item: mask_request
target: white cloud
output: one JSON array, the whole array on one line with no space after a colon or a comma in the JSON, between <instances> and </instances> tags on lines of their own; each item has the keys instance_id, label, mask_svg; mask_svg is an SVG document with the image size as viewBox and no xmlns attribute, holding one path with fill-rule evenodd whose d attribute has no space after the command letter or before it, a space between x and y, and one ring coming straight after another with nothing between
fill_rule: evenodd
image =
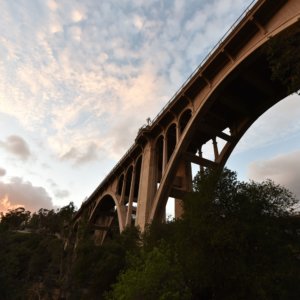
<instances>
[{"instance_id":1,"label":"white cloud","mask_svg":"<svg viewBox=\"0 0 300 300\"><path fill-rule=\"evenodd\" d=\"M71 16L73 21L77 23L78 22L82 21L85 17L84 13L78 10L73 10Z\"/></svg>"},{"instance_id":2,"label":"white cloud","mask_svg":"<svg viewBox=\"0 0 300 300\"><path fill-rule=\"evenodd\" d=\"M298 133L300 129L300 96L296 95L293 95L286 98L270 109L260 118L255 122L247 132L244 139L240 141L235 150L235 154L236 153L252 150L250 149L260 148L271 145L278 142L278 140L284 141L285 138L290 137Z\"/></svg>"},{"instance_id":3,"label":"white cloud","mask_svg":"<svg viewBox=\"0 0 300 300\"><path fill-rule=\"evenodd\" d=\"M134 15L133 18L133 23L135 27L139 30L141 30L143 28L143 24L144 22L142 17L138 15Z\"/></svg>"},{"instance_id":4,"label":"white cloud","mask_svg":"<svg viewBox=\"0 0 300 300\"><path fill-rule=\"evenodd\" d=\"M70 160L74 162L74 164L79 165L93 161L99 158L99 150L96 144L94 143L92 143L88 145L88 147L85 152L81 152L77 149L73 147L66 153L63 155L61 157L62 160Z\"/></svg>"},{"instance_id":5,"label":"white cloud","mask_svg":"<svg viewBox=\"0 0 300 300\"><path fill-rule=\"evenodd\" d=\"M98 159L103 154L115 159L121 156L133 142L139 127L143 125L147 117L153 118L192 71L199 63L205 48L210 47L217 37L233 20L232 8L233 0L228 4L221 1L206 2L194 0L170 2L123 1L117 5L103 1L59 1L50 0L39 6L32 4L18 4L27 26L15 22L15 17L9 8L10 4L0 4L0 10L6 12L0 22L1 42L7 58L0 65L0 111L15 117L22 125L39 139L46 141L49 150L58 158L64 157L73 164L79 164ZM244 7L248 0L234 1L235 12ZM11 29L8 35L5 28ZM32 15L32 11L36 12L34 19Z\"/></svg>"},{"instance_id":6,"label":"white cloud","mask_svg":"<svg viewBox=\"0 0 300 300\"><path fill-rule=\"evenodd\" d=\"M12 136L8 136L5 142L1 141L0 142L0 147L4 148L6 151L16 156L25 161L26 160L28 160L31 155L31 152L28 145L25 140L21 137L14 135L10 135Z\"/></svg>"},{"instance_id":7,"label":"white cloud","mask_svg":"<svg viewBox=\"0 0 300 300\"><path fill-rule=\"evenodd\" d=\"M69 29L69 30L71 38L76 41L79 42L81 41L82 33L82 32L81 28L77 26L74 26Z\"/></svg>"},{"instance_id":8,"label":"white cloud","mask_svg":"<svg viewBox=\"0 0 300 300\"><path fill-rule=\"evenodd\" d=\"M262 161L256 161L250 164L248 171L248 178L259 181L271 179L275 182L281 184L289 189L300 199L300 187L299 183L300 173L300 150L292 152L281 155Z\"/></svg>"},{"instance_id":9,"label":"white cloud","mask_svg":"<svg viewBox=\"0 0 300 300\"><path fill-rule=\"evenodd\" d=\"M37 186L33 186L31 182L22 181L24 179L17 177L13 177L9 183L5 183L0 181L0 211L5 211L10 208L15 208L20 206L24 207L32 212L36 211L41 208L45 208L49 209L53 208L52 202L46 190L42 187Z\"/></svg>"},{"instance_id":10,"label":"white cloud","mask_svg":"<svg viewBox=\"0 0 300 300\"><path fill-rule=\"evenodd\" d=\"M5 169L0 167L0 176L5 176L6 174L6 170Z\"/></svg>"},{"instance_id":11,"label":"white cloud","mask_svg":"<svg viewBox=\"0 0 300 300\"><path fill-rule=\"evenodd\" d=\"M56 190L55 192L55 196L58 198L65 198L69 196L70 194L71 193L67 190Z\"/></svg>"},{"instance_id":12,"label":"white cloud","mask_svg":"<svg viewBox=\"0 0 300 300\"><path fill-rule=\"evenodd\" d=\"M58 6L57 2L54 0L49 0L47 3L48 6L50 10L54 11L57 10Z\"/></svg>"},{"instance_id":13,"label":"white cloud","mask_svg":"<svg viewBox=\"0 0 300 300\"><path fill-rule=\"evenodd\" d=\"M50 25L50 32L54 34L57 33L62 32L63 28L62 28L61 24L57 23L59 22L55 22L51 24Z\"/></svg>"}]
</instances>

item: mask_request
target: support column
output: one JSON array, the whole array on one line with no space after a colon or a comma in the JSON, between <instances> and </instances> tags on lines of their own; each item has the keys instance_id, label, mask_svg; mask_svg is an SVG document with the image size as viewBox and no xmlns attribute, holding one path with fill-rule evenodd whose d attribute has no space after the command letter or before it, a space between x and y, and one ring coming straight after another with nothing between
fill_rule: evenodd
<instances>
[{"instance_id":1,"label":"support column","mask_svg":"<svg viewBox=\"0 0 300 300\"><path fill-rule=\"evenodd\" d=\"M181 135L180 129L179 120L176 124L176 144L177 144L180 138L180 133Z\"/></svg>"},{"instance_id":2,"label":"support column","mask_svg":"<svg viewBox=\"0 0 300 300\"><path fill-rule=\"evenodd\" d=\"M123 205L125 201L125 195L126 185L127 173L125 173L123 179L122 188L121 192L120 205Z\"/></svg>"},{"instance_id":3,"label":"support column","mask_svg":"<svg viewBox=\"0 0 300 300\"><path fill-rule=\"evenodd\" d=\"M133 168L130 190L129 199L127 211L125 227L130 226L131 226L131 219L132 211L132 207L134 196L135 182L136 172L135 165Z\"/></svg>"},{"instance_id":4,"label":"support column","mask_svg":"<svg viewBox=\"0 0 300 300\"><path fill-rule=\"evenodd\" d=\"M143 150L142 166L141 169L139 190L138 197L137 213L135 225L140 227L141 231L143 232L145 228L149 215L156 190L155 176L156 172L155 155L155 149L151 142L152 141L148 141Z\"/></svg>"},{"instance_id":5,"label":"support column","mask_svg":"<svg viewBox=\"0 0 300 300\"><path fill-rule=\"evenodd\" d=\"M219 156L218 146L217 145L216 138L213 139L213 143L214 153L215 160L216 162Z\"/></svg>"},{"instance_id":6,"label":"support column","mask_svg":"<svg viewBox=\"0 0 300 300\"><path fill-rule=\"evenodd\" d=\"M184 191L185 192L191 192L192 190L192 174L191 163L187 161L182 160L179 164L178 169L176 176L180 179L181 183L181 185L180 189ZM181 218L184 211L183 210L183 206L182 199L175 199L175 218Z\"/></svg>"},{"instance_id":7,"label":"support column","mask_svg":"<svg viewBox=\"0 0 300 300\"><path fill-rule=\"evenodd\" d=\"M203 165L200 165L200 176L203 177L204 175L204 169ZM199 151L199 157L202 158L203 158L202 151L202 150L200 147L198 151Z\"/></svg>"},{"instance_id":8,"label":"support column","mask_svg":"<svg viewBox=\"0 0 300 300\"><path fill-rule=\"evenodd\" d=\"M162 176L164 172L167 164L167 150L168 152L167 145L167 137L165 132L163 142L163 149L162 164L163 164L162 167Z\"/></svg>"}]
</instances>

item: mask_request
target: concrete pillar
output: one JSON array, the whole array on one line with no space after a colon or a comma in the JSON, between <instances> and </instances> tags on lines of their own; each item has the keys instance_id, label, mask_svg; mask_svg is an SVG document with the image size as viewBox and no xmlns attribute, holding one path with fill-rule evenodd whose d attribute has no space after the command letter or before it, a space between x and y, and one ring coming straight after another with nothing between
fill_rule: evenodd
<instances>
[{"instance_id":1,"label":"concrete pillar","mask_svg":"<svg viewBox=\"0 0 300 300\"><path fill-rule=\"evenodd\" d=\"M204 168L201 164L200 166L200 176L203 177L204 173ZM202 149L200 147L199 150L199 157L202 158L203 157L202 153Z\"/></svg>"},{"instance_id":2,"label":"concrete pillar","mask_svg":"<svg viewBox=\"0 0 300 300\"><path fill-rule=\"evenodd\" d=\"M120 205L123 205L125 201L125 194L126 186L127 174L128 173L124 174L123 179L122 188L121 192Z\"/></svg>"},{"instance_id":3,"label":"concrete pillar","mask_svg":"<svg viewBox=\"0 0 300 300\"><path fill-rule=\"evenodd\" d=\"M135 225L140 227L141 231L144 231L146 223L148 219L151 208L152 202L154 198L156 190L155 173L156 175L155 153L155 149L150 140L145 146L143 150L142 166L141 169L139 190L138 197L137 212L136 221Z\"/></svg>"},{"instance_id":4,"label":"concrete pillar","mask_svg":"<svg viewBox=\"0 0 300 300\"><path fill-rule=\"evenodd\" d=\"M163 149L162 164L163 164L162 167L162 174L164 173L167 163L167 150L168 152L167 145L167 137L165 132L163 140Z\"/></svg>"},{"instance_id":5,"label":"concrete pillar","mask_svg":"<svg viewBox=\"0 0 300 300\"><path fill-rule=\"evenodd\" d=\"M177 122L176 125L176 144L177 144L180 138L181 133L180 130L179 122Z\"/></svg>"},{"instance_id":6,"label":"concrete pillar","mask_svg":"<svg viewBox=\"0 0 300 300\"><path fill-rule=\"evenodd\" d=\"M216 138L213 139L213 143L214 153L215 161L218 159L219 155L218 148L216 140Z\"/></svg>"},{"instance_id":7,"label":"concrete pillar","mask_svg":"<svg viewBox=\"0 0 300 300\"><path fill-rule=\"evenodd\" d=\"M192 190L192 174L191 163L187 161L182 160L179 164L176 176L177 177L181 179L181 185L180 189L181 189L186 192L191 192ZM182 216L183 212L183 206L182 199L175 199L175 218L179 218Z\"/></svg>"},{"instance_id":8,"label":"concrete pillar","mask_svg":"<svg viewBox=\"0 0 300 300\"><path fill-rule=\"evenodd\" d=\"M128 206L127 210L126 221L125 226L131 226L131 223L132 207L134 196L135 180L136 174L136 170L134 165L133 169L131 181L130 190Z\"/></svg>"}]
</instances>

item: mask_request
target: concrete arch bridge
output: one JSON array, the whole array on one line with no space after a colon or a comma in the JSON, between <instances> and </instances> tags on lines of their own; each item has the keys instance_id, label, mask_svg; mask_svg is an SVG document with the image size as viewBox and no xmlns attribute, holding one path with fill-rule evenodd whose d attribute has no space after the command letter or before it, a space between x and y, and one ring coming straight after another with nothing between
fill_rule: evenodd
<instances>
[{"instance_id":1,"label":"concrete arch bridge","mask_svg":"<svg viewBox=\"0 0 300 300\"><path fill-rule=\"evenodd\" d=\"M143 230L146 224L155 219L163 219L168 198L175 197L175 216L179 217L181 213L180 199L192 189L191 163L197 164L202 168L223 166L240 139L255 120L271 107L287 95L286 88L279 82L271 80L271 73L266 53L264 49L268 41L283 35L291 34L295 28L299 28L300 10L300 0L260 0L252 3L229 32L214 49L152 122L140 129L133 145L83 204L74 218L72 223L74 235L81 219L86 218L99 245L111 233L110 228L118 228L121 232L126 226L137 225ZM214 154L214 160L203 157L201 149L209 140Z\"/></svg>"}]
</instances>

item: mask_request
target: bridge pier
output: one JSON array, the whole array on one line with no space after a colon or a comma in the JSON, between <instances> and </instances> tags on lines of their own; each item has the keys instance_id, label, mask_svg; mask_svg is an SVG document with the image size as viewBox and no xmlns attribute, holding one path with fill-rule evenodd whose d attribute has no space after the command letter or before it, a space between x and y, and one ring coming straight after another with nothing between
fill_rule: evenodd
<instances>
[{"instance_id":1,"label":"bridge pier","mask_svg":"<svg viewBox=\"0 0 300 300\"><path fill-rule=\"evenodd\" d=\"M126 221L125 226L127 227L131 225L131 220L132 210L134 195L134 191L136 176L136 169L134 165L132 176L131 184L130 189L129 200L127 210Z\"/></svg>"},{"instance_id":2,"label":"bridge pier","mask_svg":"<svg viewBox=\"0 0 300 300\"><path fill-rule=\"evenodd\" d=\"M192 191L192 176L191 163L187 161L181 160L179 164L176 176L177 183L173 184L174 187L179 189L181 191L183 196L187 193ZM183 208L182 197L178 198L175 198L175 218L181 218L183 214Z\"/></svg>"},{"instance_id":3,"label":"bridge pier","mask_svg":"<svg viewBox=\"0 0 300 300\"><path fill-rule=\"evenodd\" d=\"M152 142L148 142L145 146L143 150L142 163L140 178L140 183L138 197L138 203L136 219L135 225L139 227L143 231L144 231L149 215L151 207L152 201L154 198L156 190L156 179L155 181L156 173L155 148Z\"/></svg>"}]
</instances>

